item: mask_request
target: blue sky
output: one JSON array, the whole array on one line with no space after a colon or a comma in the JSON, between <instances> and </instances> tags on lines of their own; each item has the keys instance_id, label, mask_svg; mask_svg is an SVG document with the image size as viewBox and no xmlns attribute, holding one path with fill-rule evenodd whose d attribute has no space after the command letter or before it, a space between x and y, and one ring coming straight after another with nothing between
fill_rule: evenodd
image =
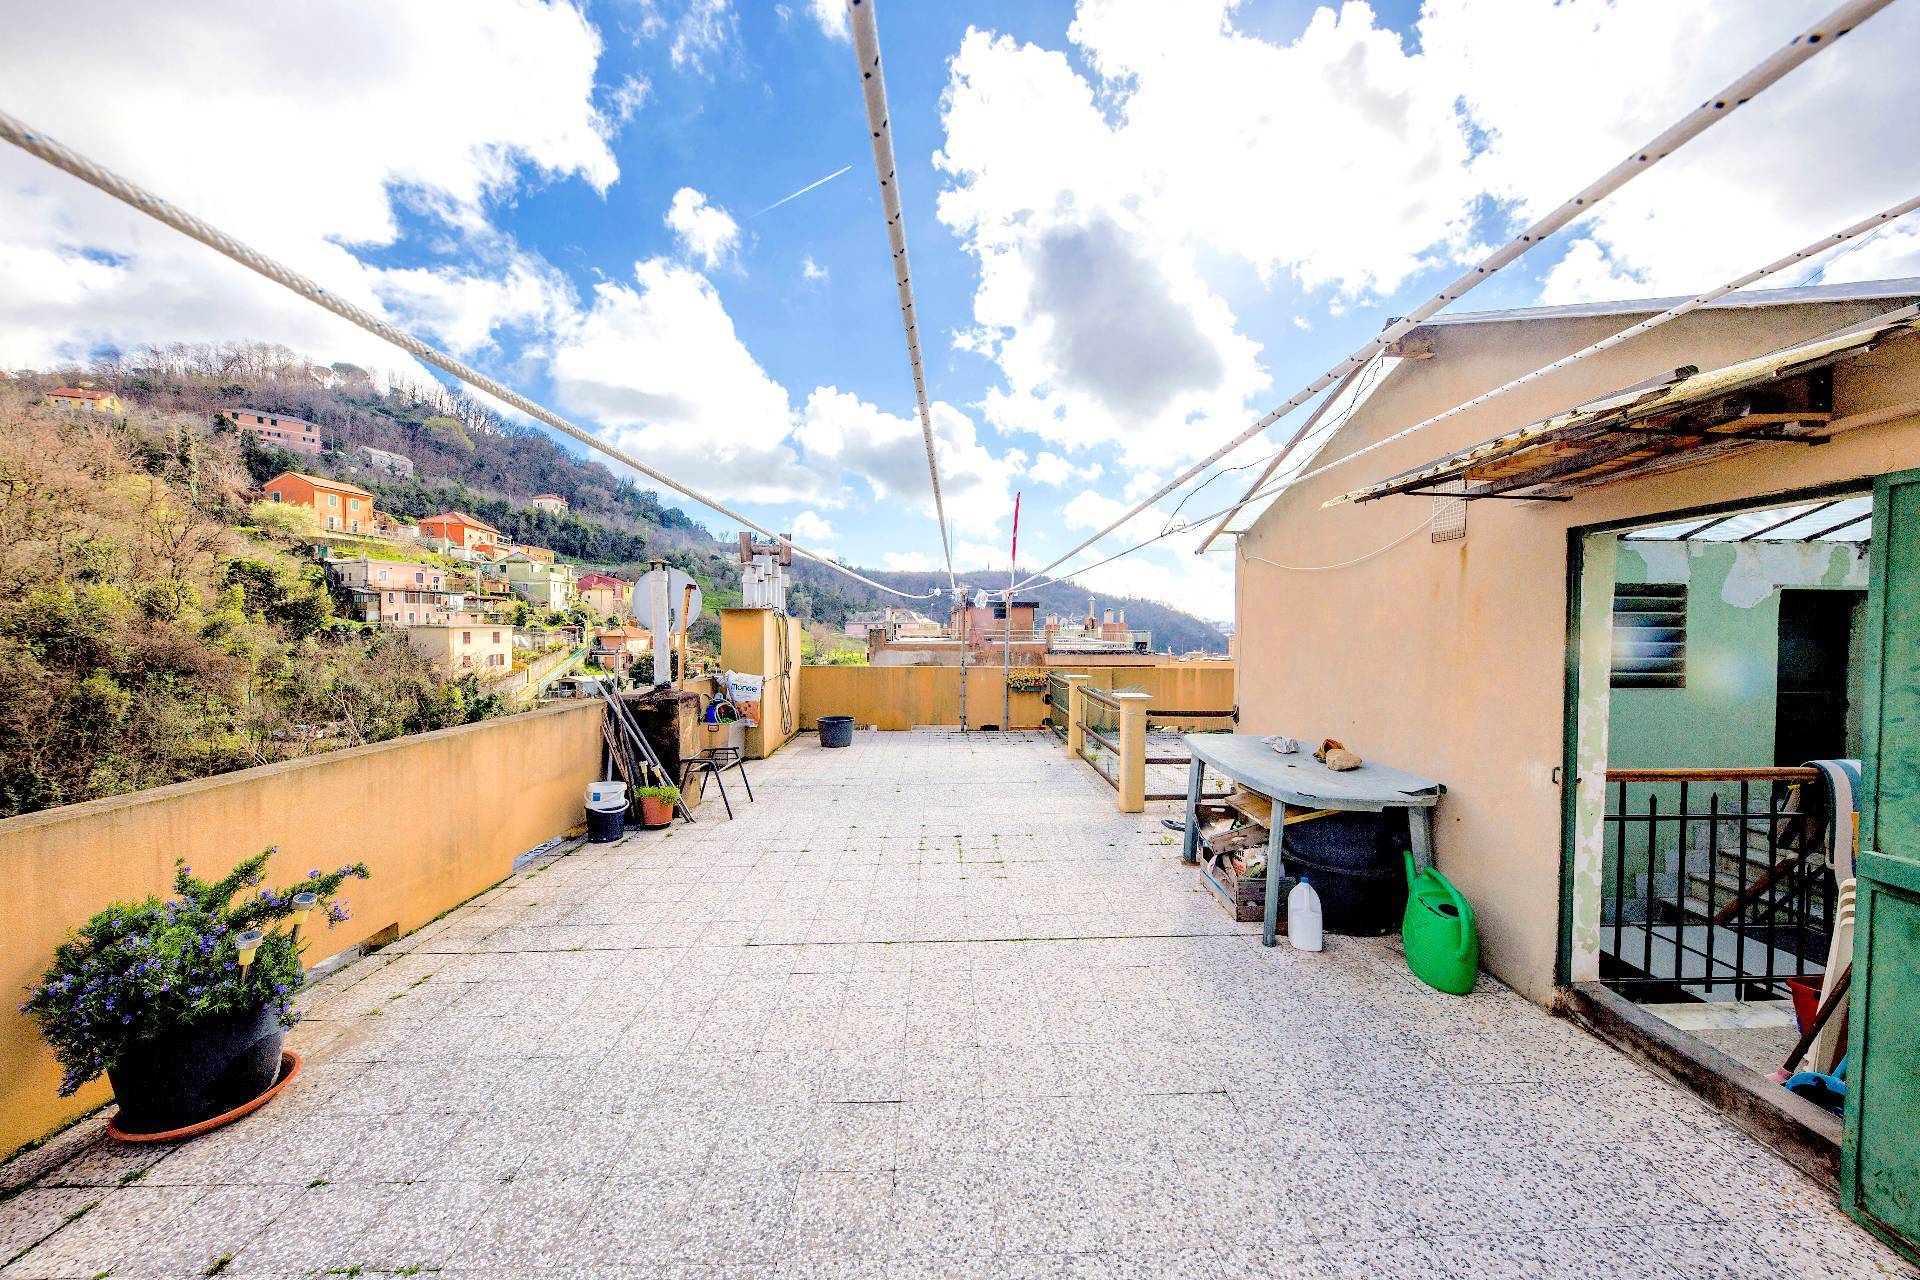
<instances>
[{"instance_id":1,"label":"blue sky","mask_svg":"<svg viewBox=\"0 0 1920 1280\"><path fill-rule=\"evenodd\" d=\"M939 555L854 59L839 0L596 0L585 7L517 0L344 0L324 13L196 0L166 7L84 0L73 14L25 7L0 65L1 105L659 465L858 565L932 569ZM1288 0L883 3L878 9L926 362L962 567L1004 566L1011 494L1023 491L1022 560L1051 559L1293 391L1827 8L1812 0L1760 0L1739 9L1702 0L1396 0L1329 7ZM1905 195L1917 154L1896 94L1920 26L1900 5L1477 293L1466 309L1699 290ZM0 367L34 367L146 342L259 339L424 379L404 358L23 156L0 156ZM1094 589L1141 591L1222 619L1230 615L1231 552L1195 559L1186 535L1088 576ZM76 20L123 32L101 70L115 94L77 96L40 49ZM1854 277L1910 273L1920 251L1901 227L1845 260ZM1187 503L1186 516L1226 505L1243 481L1229 475ZM1164 529L1175 498L1128 527L1129 539ZM767 213L763 207L847 165L843 175ZM688 506L721 533L731 522Z\"/></svg>"}]
</instances>

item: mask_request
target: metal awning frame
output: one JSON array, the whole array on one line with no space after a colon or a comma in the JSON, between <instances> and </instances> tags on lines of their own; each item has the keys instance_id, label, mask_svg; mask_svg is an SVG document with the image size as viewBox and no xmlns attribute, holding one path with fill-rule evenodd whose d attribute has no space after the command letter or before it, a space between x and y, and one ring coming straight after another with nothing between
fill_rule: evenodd
<instances>
[{"instance_id":1,"label":"metal awning frame","mask_svg":"<svg viewBox=\"0 0 1920 1280\"><path fill-rule=\"evenodd\" d=\"M1704 373L1689 365L1329 501L1329 506L1399 495L1446 496L1455 498L1560 501L1586 488L1654 475L1767 442L1816 445L1831 437L1826 429L1833 418L1833 367L1920 327L1920 306L1907 306L1805 343Z\"/></svg>"}]
</instances>

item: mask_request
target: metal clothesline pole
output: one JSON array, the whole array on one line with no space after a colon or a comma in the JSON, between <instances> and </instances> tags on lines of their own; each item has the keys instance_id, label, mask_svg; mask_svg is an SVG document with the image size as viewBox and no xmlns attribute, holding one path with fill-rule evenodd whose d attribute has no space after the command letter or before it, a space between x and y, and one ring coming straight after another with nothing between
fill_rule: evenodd
<instances>
[{"instance_id":1,"label":"metal clothesline pole","mask_svg":"<svg viewBox=\"0 0 1920 1280\"><path fill-rule=\"evenodd\" d=\"M851 32L862 80L863 97L896 280L896 287L935 508L935 517L941 533L950 588L956 586L951 539L946 519L919 337L899 187L873 0L847 0Z\"/></svg>"}]
</instances>

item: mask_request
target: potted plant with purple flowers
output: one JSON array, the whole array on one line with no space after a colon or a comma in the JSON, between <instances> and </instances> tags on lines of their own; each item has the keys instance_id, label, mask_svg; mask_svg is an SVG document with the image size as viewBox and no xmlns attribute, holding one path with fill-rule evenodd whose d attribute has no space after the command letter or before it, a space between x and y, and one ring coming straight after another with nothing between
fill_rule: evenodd
<instances>
[{"instance_id":1,"label":"potted plant with purple flowers","mask_svg":"<svg viewBox=\"0 0 1920 1280\"><path fill-rule=\"evenodd\" d=\"M105 1073L121 1110L114 1126L126 1134L151 1134L191 1127L239 1108L272 1088L282 1072L281 1037L296 1019L291 1002L303 979L298 934L309 912L321 909L329 927L348 919L347 904L335 897L346 880L370 875L363 863L310 874L304 882L283 890L260 889L271 847L215 882L200 881L178 862L172 897L111 905L71 933L21 1009L36 1019L64 1069L61 1093L66 1096Z\"/></svg>"}]
</instances>

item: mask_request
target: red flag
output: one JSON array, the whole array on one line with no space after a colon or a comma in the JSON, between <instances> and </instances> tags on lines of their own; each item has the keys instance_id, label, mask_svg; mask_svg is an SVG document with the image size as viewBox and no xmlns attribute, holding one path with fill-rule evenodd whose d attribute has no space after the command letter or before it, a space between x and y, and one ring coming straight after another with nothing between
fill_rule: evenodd
<instances>
[{"instance_id":1,"label":"red flag","mask_svg":"<svg viewBox=\"0 0 1920 1280\"><path fill-rule=\"evenodd\" d=\"M1019 523L1020 495L1017 491L1013 511L1012 542L1011 552L1012 556L1012 566L1017 566L1018 528Z\"/></svg>"}]
</instances>

